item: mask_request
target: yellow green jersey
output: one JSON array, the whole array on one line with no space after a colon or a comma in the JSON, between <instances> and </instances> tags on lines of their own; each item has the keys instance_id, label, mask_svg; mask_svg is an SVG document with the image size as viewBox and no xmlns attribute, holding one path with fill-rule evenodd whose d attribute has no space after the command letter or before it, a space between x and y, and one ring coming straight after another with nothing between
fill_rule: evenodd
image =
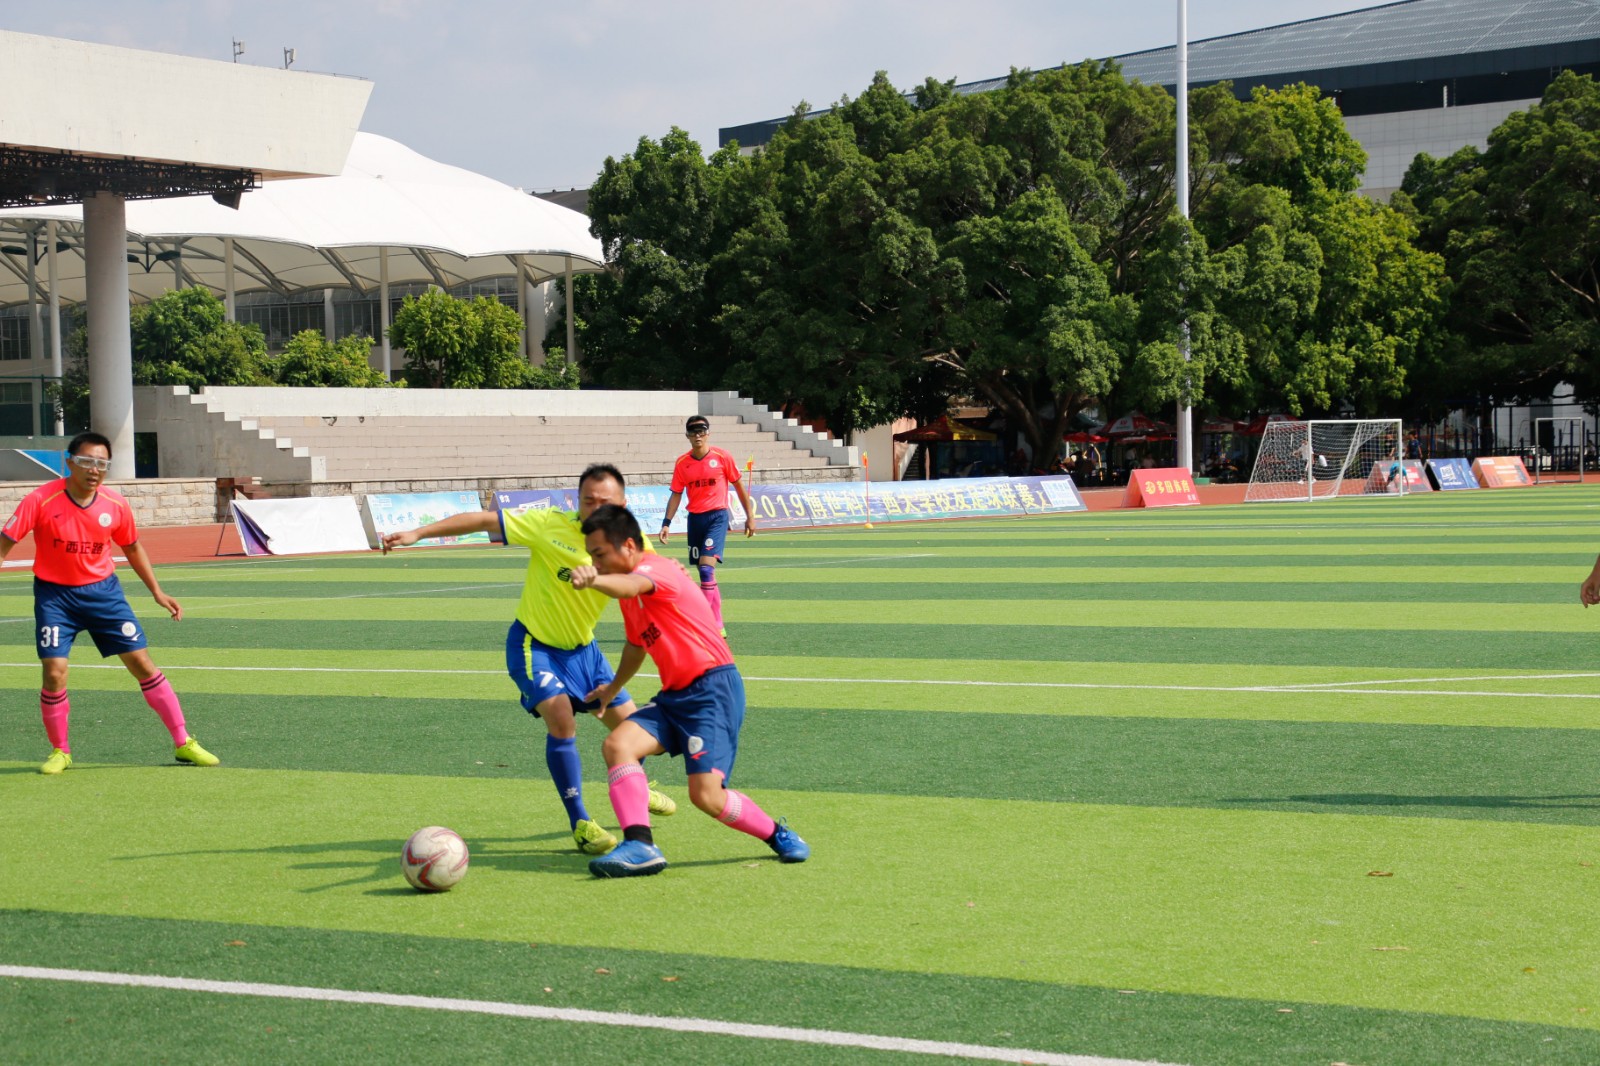
<instances>
[{"instance_id":1,"label":"yellow green jersey","mask_svg":"<svg viewBox=\"0 0 1600 1066\"><path fill-rule=\"evenodd\" d=\"M594 627L610 597L591 589L575 591L571 586L572 568L591 564L577 513L553 509L528 510L517 512L500 511L501 528L507 543L529 548L529 562L516 617L536 640L551 647L568 650L584 646L594 641ZM653 551L646 537L645 551Z\"/></svg>"}]
</instances>

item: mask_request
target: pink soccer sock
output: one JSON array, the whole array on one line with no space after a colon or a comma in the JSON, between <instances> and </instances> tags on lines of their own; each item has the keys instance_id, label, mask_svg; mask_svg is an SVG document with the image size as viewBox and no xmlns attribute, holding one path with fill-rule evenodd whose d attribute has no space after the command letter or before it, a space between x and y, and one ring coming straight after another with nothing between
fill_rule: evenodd
<instances>
[{"instance_id":1,"label":"pink soccer sock","mask_svg":"<svg viewBox=\"0 0 1600 1066\"><path fill-rule=\"evenodd\" d=\"M714 575L709 582L702 581L700 587L710 607L715 621L719 629L724 628L724 622L722 612L722 599Z\"/></svg>"},{"instance_id":2,"label":"pink soccer sock","mask_svg":"<svg viewBox=\"0 0 1600 1066\"><path fill-rule=\"evenodd\" d=\"M649 788L647 778L639 763L627 763L610 768L608 775L610 800L620 826L625 830L635 826L650 827L648 807Z\"/></svg>"},{"instance_id":3,"label":"pink soccer sock","mask_svg":"<svg viewBox=\"0 0 1600 1066\"><path fill-rule=\"evenodd\" d=\"M726 799L724 809L719 816L719 820L735 829L764 841L771 837L777 825L753 800L741 793L731 789L725 789Z\"/></svg>"},{"instance_id":4,"label":"pink soccer sock","mask_svg":"<svg viewBox=\"0 0 1600 1066\"><path fill-rule=\"evenodd\" d=\"M41 715L47 737L53 748L68 752L71 750L68 740L68 720L70 709L70 703L66 689L55 692L41 689L40 696Z\"/></svg>"},{"instance_id":5,"label":"pink soccer sock","mask_svg":"<svg viewBox=\"0 0 1600 1066\"><path fill-rule=\"evenodd\" d=\"M180 747L188 741L185 721L178 698L163 673L159 672L139 683L144 697L151 708L157 713L172 736L175 747Z\"/></svg>"}]
</instances>

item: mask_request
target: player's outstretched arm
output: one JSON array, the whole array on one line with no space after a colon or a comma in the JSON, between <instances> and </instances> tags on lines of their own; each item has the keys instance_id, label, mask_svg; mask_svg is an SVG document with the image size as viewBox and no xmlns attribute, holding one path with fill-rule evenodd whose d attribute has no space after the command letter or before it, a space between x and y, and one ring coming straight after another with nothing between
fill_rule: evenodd
<instances>
[{"instance_id":1,"label":"player's outstretched arm","mask_svg":"<svg viewBox=\"0 0 1600 1066\"><path fill-rule=\"evenodd\" d=\"M477 532L491 532L499 528L500 519L497 511L480 511L458 514L409 530L383 535L381 542L382 553L387 554L395 548L412 545L423 539L446 536L459 536Z\"/></svg>"},{"instance_id":2,"label":"player's outstretched arm","mask_svg":"<svg viewBox=\"0 0 1600 1066\"><path fill-rule=\"evenodd\" d=\"M1598 558L1590 574L1582 583L1580 587L1580 601L1585 607L1600 604L1600 558ZM4 538L0 538L2 544Z\"/></svg>"},{"instance_id":3,"label":"player's outstretched arm","mask_svg":"<svg viewBox=\"0 0 1600 1066\"><path fill-rule=\"evenodd\" d=\"M178 602L163 592L155 576L151 562L141 543L136 542L124 546L123 550L130 566L150 592L156 603L170 614L173 620L181 622L182 608Z\"/></svg>"},{"instance_id":4,"label":"player's outstretched arm","mask_svg":"<svg viewBox=\"0 0 1600 1066\"><path fill-rule=\"evenodd\" d=\"M592 589L614 599L630 599L653 591L655 583L643 575L629 574L600 574L594 566L582 566L572 569L571 584L577 590Z\"/></svg>"}]
</instances>

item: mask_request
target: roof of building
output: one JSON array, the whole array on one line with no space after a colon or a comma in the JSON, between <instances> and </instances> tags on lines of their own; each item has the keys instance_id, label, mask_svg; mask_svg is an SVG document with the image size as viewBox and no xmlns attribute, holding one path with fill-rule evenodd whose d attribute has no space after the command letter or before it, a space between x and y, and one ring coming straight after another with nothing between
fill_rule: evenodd
<instances>
[{"instance_id":1,"label":"roof of building","mask_svg":"<svg viewBox=\"0 0 1600 1066\"><path fill-rule=\"evenodd\" d=\"M1303 80L1331 92L1349 88L1582 65L1600 61L1600 0L1402 0L1389 4L1196 41L1188 44L1189 84L1199 86L1229 79L1247 88L1255 84L1287 85ZM1176 47L1168 46L1113 56L1127 78L1170 87L1176 83ZM721 143L763 144L788 116L721 129ZM984 92L1003 87L1006 77L996 77L957 85L958 93Z\"/></svg>"},{"instance_id":2,"label":"roof of building","mask_svg":"<svg viewBox=\"0 0 1600 1066\"><path fill-rule=\"evenodd\" d=\"M236 211L203 196L129 202L126 213L130 259L144 269L129 270L130 293L135 300L153 299L181 282L225 291L229 240L234 245L236 292L270 291L285 295L332 286L374 292L386 269L390 282L426 281L448 288L469 281L524 272L534 282L563 273L570 263L575 272L603 270L604 254L585 216L480 175L429 159L391 139L357 132L341 175L271 182L244 195ZM0 210L0 307L28 301L28 256L44 257L45 223L56 221L59 245L58 286L63 300L80 303L86 295L85 239L80 205L51 205ZM37 261L34 274L44 284L47 270Z\"/></svg>"}]
</instances>

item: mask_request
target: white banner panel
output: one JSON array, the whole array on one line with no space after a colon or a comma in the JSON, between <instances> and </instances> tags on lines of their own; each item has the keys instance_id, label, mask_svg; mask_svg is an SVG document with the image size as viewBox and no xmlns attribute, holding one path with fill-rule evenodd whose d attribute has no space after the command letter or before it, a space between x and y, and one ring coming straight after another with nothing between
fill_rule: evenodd
<instances>
[{"instance_id":1,"label":"white banner panel","mask_svg":"<svg viewBox=\"0 0 1600 1066\"><path fill-rule=\"evenodd\" d=\"M359 509L353 496L260 500L232 500L232 508L247 555L287 555L370 550Z\"/></svg>"}]
</instances>

